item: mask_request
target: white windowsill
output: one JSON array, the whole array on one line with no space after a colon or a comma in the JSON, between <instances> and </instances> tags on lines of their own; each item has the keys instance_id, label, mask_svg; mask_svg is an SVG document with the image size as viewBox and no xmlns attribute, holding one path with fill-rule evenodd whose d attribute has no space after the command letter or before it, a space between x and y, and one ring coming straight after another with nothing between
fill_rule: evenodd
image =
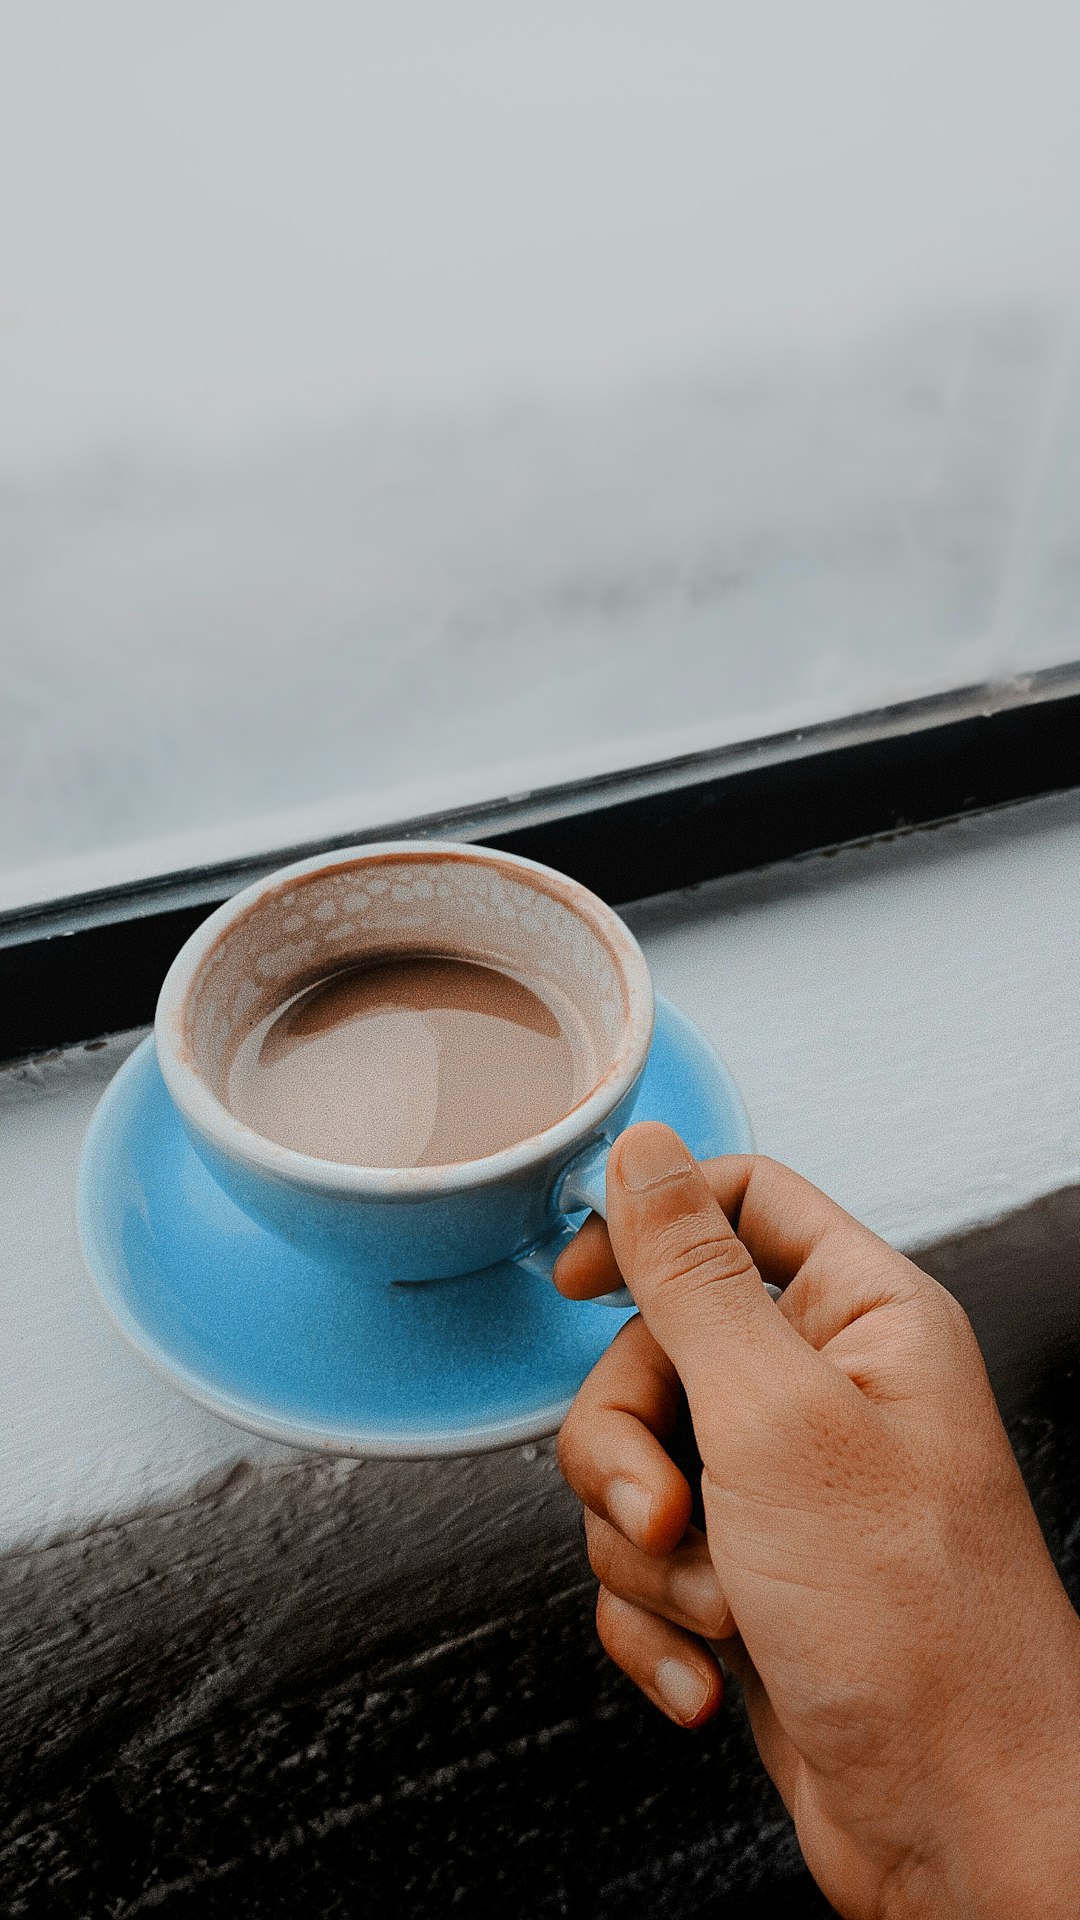
<instances>
[{"instance_id":1,"label":"white windowsill","mask_svg":"<svg viewBox=\"0 0 1080 1920\"><path fill-rule=\"evenodd\" d=\"M794 1165L897 1244L909 1248L997 1216L1080 1179L1080 799L1074 794L827 857L817 857L643 903L626 914L645 947L658 987L698 1022L728 1061L747 1099L760 1148ZM121 1347L90 1298L74 1232L72 1192L82 1134L101 1089L137 1036L0 1073L0 1222L5 1248L5 1339L0 1357L0 1550L45 1542L111 1518L182 1501L199 1482L234 1464L292 1457L225 1425L177 1395Z\"/></svg>"}]
</instances>

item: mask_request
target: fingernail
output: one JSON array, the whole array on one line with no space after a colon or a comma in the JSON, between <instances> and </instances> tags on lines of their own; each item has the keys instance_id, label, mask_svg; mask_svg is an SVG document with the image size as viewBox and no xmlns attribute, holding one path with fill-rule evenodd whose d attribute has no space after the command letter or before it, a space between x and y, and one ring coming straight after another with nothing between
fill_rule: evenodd
<instances>
[{"instance_id":1,"label":"fingernail","mask_svg":"<svg viewBox=\"0 0 1080 1920\"><path fill-rule=\"evenodd\" d=\"M618 1174L623 1187L630 1192L640 1192L692 1171L692 1162L682 1142L671 1128L655 1126L631 1130L620 1145L617 1163Z\"/></svg>"},{"instance_id":2,"label":"fingernail","mask_svg":"<svg viewBox=\"0 0 1080 1920\"><path fill-rule=\"evenodd\" d=\"M658 1694L674 1716L684 1723L692 1722L703 1709L709 1696L710 1684L698 1670L670 1656L659 1663L655 1675L655 1683Z\"/></svg>"},{"instance_id":3,"label":"fingernail","mask_svg":"<svg viewBox=\"0 0 1080 1920\"><path fill-rule=\"evenodd\" d=\"M641 1485L626 1479L616 1479L608 1486L606 1498L608 1516L617 1528L636 1543L641 1544L647 1535L653 1506L652 1497Z\"/></svg>"}]
</instances>

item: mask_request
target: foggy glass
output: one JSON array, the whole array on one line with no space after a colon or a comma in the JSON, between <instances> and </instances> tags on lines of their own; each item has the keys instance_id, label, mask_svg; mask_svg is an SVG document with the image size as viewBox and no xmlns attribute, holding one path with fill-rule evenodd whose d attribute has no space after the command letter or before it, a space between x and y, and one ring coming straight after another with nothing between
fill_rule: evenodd
<instances>
[{"instance_id":1,"label":"foggy glass","mask_svg":"<svg viewBox=\"0 0 1080 1920\"><path fill-rule=\"evenodd\" d=\"M1065 4L689 4L234 5L0 3L0 904L72 885L85 860L125 850L132 869L234 851L676 753L1076 657L1080 560L1080 14Z\"/></svg>"}]
</instances>

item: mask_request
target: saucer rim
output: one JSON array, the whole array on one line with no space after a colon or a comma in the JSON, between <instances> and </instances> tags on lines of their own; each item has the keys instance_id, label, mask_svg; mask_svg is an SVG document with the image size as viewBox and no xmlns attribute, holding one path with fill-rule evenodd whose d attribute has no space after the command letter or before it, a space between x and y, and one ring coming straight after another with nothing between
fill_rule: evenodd
<instances>
[{"instance_id":1,"label":"saucer rim","mask_svg":"<svg viewBox=\"0 0 1080 1920\"><path fill-rule=\"evenodd\" d=\"M129 1308L109 1274L116 1252L105 1244L93 1220L94 1171L105 1159L118 1092L145 1070L156 1051L151 1030L112 1077L90 1119L81 1151L76 1188L76 1225L87 1280L108 1321L131 1351L173 1388L230 1425L297 1450L357 1458L445 1458L501 1450L547 1438L559 1429L575 1397L564 1397L515 1420L489 1421L459 1428L404 1428L397 1433L295 1423L255 1407L210 1384L167 1350ZM726 1093L741 1139L728 1152L754 1152L753 1132L745 1104L729 1069L699 1027L665 996L656 993L656 1006L708 1054ZM636 1308L609 1308L625 1324ZM453 1287L454 1277L437 1283Z\"/></svg>"}]
</instances>

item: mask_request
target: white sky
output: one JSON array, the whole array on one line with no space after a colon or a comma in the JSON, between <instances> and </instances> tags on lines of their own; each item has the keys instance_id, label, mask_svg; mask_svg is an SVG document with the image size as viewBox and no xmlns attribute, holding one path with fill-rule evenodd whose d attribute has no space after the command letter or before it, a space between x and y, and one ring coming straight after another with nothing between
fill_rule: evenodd
<instances>
[{"instance_id":1,"label":"white sky","mask_svg":"<svg viewBox=\"0 0 1080 1920\"><path fill-rule=\"evenodd\" d=\"M1071 0L741 0L656 0L656 4L506 0L294 0L192 0L148 7L143 0L0 0L0 467L136 441L214 441L332 420L371 404L472 403L506 393L589 388L715 355L718 344L841 331L876 315L976 291L1040 291L1080 285L1080 8Z\"/></svg>"}]
</instances>

